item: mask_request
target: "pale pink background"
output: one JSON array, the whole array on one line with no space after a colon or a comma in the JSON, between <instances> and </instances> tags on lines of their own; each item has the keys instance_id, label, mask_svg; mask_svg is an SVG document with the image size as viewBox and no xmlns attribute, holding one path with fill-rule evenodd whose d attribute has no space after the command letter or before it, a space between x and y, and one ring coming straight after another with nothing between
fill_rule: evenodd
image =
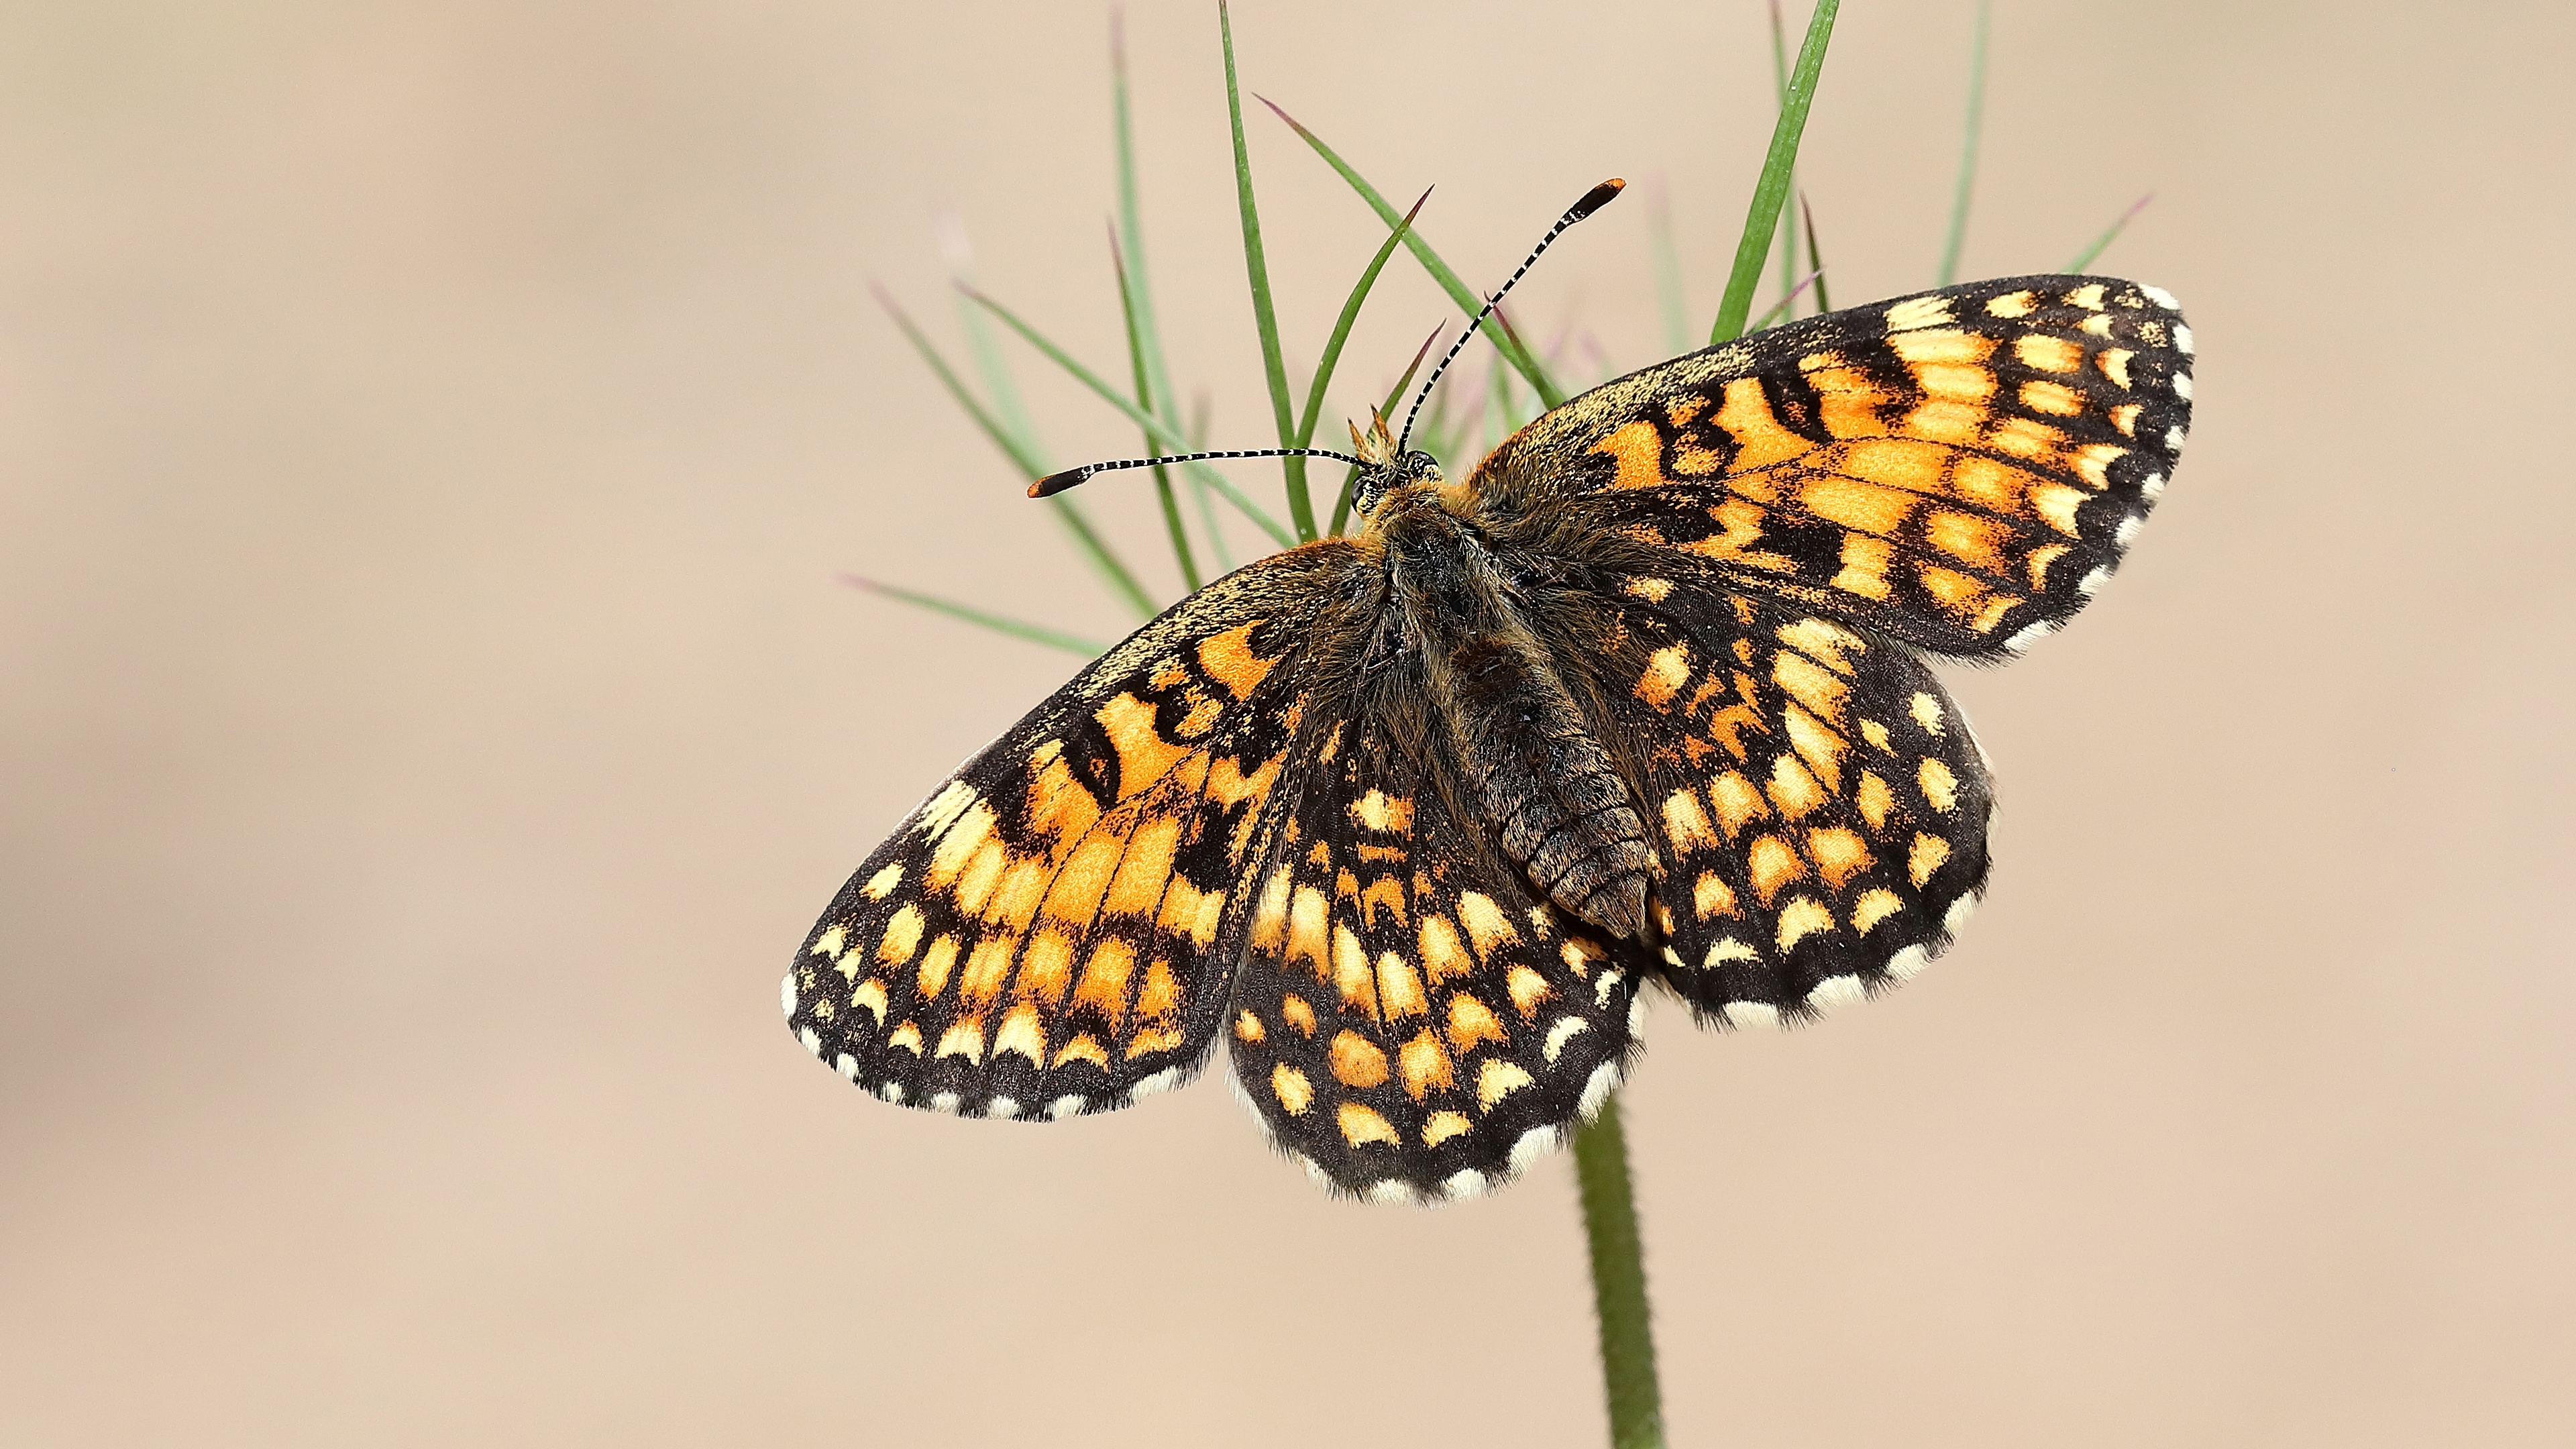
<instances>
[{"instance_id":1,"label":"pale pink background","mask_svg":"<svg viewBox=\"0 0 2576 1449\"><path fill-rule=\"evenodd\" d=\"M1276 1159L1217 1081L1120 1116L1040 1129L896 1112L842 1086L779 1029L778 973L843 874L949 767L1059 681L1072 661L861 597L833 580L859 569L1111 635L1122 620L867 299L880 277L955 348L932 222L961 214L986 281L1100 365L1122 369L1101 221L1110 199L1104 8L1090 4L50 2L0 13L0 1442L35 1445L1574 1444L1601 1437L1582 1248L1562 1159L1493 1202L1433 1212L1332 1203ZM2001 769L1995 891L1958 950L1898 996L1782 1039L1704 1036L1667 1008L1629 1102L1677 1445L2559 1445L2576 1438L2569 888L2569 23L2558 6L2005 4L1966 276L2055 267L2141 192L2158 198L2103 264L2178 292L2201 340L2200 425L2163 508L2098 606L2018 666L1953 679ZM1401 195L1440 183L1423 228L1472 279L1496 280L1550 216L1605 174L1639 183L1537 273L1523 316L1581 320L1627 362L1658 357L1644 191L1669 185L1704 328L1769 126L1768 42L1759 4L1243 4L1242 71ZM1970 6L1849 5L1806 145L1836 296L1855 303L1928 283L1949 196ZM1180 373L1211 394L1221 440L1258 446L1270 428L1244 295L1209 6L1130 6L1152 262ZM1293 366L1307 366L1378 225L1271 117L1248 117ZM1445 303L1401 261L1351 348L1335 416L1376 394ZM1133 451L1131 428L1031 365L1032 405L1058 465ZM1092 486L1097 513L1167 589L1143 483Z\"/></svg>"}]
</instances>

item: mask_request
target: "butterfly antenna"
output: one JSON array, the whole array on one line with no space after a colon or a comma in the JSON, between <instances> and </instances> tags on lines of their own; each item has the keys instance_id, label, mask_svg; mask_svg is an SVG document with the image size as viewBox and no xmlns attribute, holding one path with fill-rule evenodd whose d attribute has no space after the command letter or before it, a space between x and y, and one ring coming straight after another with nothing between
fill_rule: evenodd
<instances>
[{"instance_id":1,"label":"butterfly antenna","mask_svg":"<svg viewBox=\"0 0 2576 1449\"><path fill-rule=\"evenodd\" d=\"M1363 460L1342 452L1318 448L1294 448L1290 449L1224 450L1100 462L1046 476L1029 485L1028 496L1035 498L1048 497L1077 486L1095 473L1155 465L1222 459L1251 459L1290 456L1319 456L1365 467Z\"/></svg>"},{"instance_id":2,"label":"butterfly antenna","mask_svg":"<svg viewBox=\"0 0 2576 1449\"><path fill-rule=\"evenodd\" d=\"M1615 177L1592 188L1560 217L1498 291L1492 295L1422 386L1411 408L1398 441L1398 453L1402 452L1425 401L1447 367L1474 336L1489 315L1558 236L1611 201L1624 187L1624 181Z\"/></svg>"}]
</instances>

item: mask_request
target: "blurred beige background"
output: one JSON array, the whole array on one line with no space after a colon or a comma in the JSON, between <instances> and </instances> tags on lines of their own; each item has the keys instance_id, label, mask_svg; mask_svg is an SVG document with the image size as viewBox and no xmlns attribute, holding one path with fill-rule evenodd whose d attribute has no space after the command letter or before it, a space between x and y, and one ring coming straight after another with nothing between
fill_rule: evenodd
<instances>
[{"instance_id":1,"label":"blurred beige background","mask_svg":"<svg viewBox=\"0 0 2576 1449\"><path fill-rule=\"evenodd\" d=\"M1592 1444L1603 1432L1569 1163L1484 1203L1432 1212L1335 1204L1275 1159L1216 1080L1131 1113L1041 1129L893 1111L820 1071L778 1026L778 972L845 872L950 766L1068 674L1072 661L850 592L851 569L1114 635L1123 619L867 299L879 277L962 356L932 227L956 212L986 283L1099 364L1123 369L1101 221L1111 198L1104 7L842 3L52 3L0 10L0 1440L12 1444ZM1677 1445L2549 1445L2576 1439L2576 1081L2569 903L2568 40L2557 6L2001 4L1966 276L2054 268L2142 192L2157 198L2100 265L2177 291L2201 340L2199 432L2133 562L2077 627L2009 670L1954 677L2002 772L1996 889L1960 948L1900 995L1785 1038L1703 1036L1667 1008L1629 1102ZM1497 281L1549 217L1602 175L1669 189L1704 329L1769 127L1770 58L1759 4L1242 4L1242 71L1396 194L1440 184L1422 227L1472 279ZM1970 5L1848 5L1805 147L1836 297L1855 303L1929 282L1961 115ZM1212 8L1129 6L1153 273L1181 375L1213 398L1219 442L1269 436L1236 243ZM1378 226L1283 126L1248 117L1293 370L1308 365ZM1523 295L1533 323L1580 322L1629 365L1660 357L1643 190L1562 244ZM1332 413L1363 409L1446 304L1400 260L1351 348ZM1022 372L1056 464L1133 452L1133 429L1035 364ZM1172 584L1144 483L1097 483L1087 500L1157 584Z\"/></svg>"}]
</instances>

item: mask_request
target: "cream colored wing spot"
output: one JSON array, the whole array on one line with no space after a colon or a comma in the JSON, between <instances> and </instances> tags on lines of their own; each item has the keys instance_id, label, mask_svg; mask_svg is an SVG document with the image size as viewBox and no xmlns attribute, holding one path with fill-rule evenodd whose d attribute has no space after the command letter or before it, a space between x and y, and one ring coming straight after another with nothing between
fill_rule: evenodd
<instances>
[{"instance_id":1,"label":"cream colored wing spot","mask_svg":"<svg viewBox=\"0 0 2576 1449\"><path fill-rule=\"evenodd\" d=\"M2180 311L2180 304L2173 294L2157 286L2141 284L2140 291L2150 300L2163 309L2170 311Z\"/></svg>"},{"instance_id":2,"label":"cream colored wing spot","mask_svg":"<svg viewBox=\"0 0 2576 1449\"><path fill-rule=\"evenodd\" d=\"M2176 351L2185 356L2194 356L2194 343L2191 331L2187 325L2176 323L2173 328L2173 344Z\"/></svg>"},{"instance_id":3,"label":"cream colored wing spot","mask_svg":"<svg viewBox=\"0 0 2576 1449\"><path fill-rule=\"evenodd\" d=\"M1845 974L1826 978L1811 989L1806 998L1806 1005L1822 1013L1865 1000L1866 992L1858 975Z\"/></svg>"},{"instance_id":4,"label":"cream colored wing spot","mask_svg":"<svg viewBox=\"0 0 2576 1449\"><path fill-rule=\"evenodd\" d=\"M1553 1126L1530 1129L1515 1143L1508 1156L1509 1170L1516 1175L1524 1172L1540 1158L1556 1150L1562 1140L1561 1129Z\"/></svg>"},{"instance_id":5,"label":"cream colored wing spot","mask_svg":"<svg viewBox=\"0 0 2576 1449\"><path fill-rule=\"evenodd\" d=\"M1892 332L1926 328L1952 322L1951 297L1942 293L1908 299L1889 307L1886 313L1888 329Z\"/></svg>"},{"instance_id":6,"label":"cream colored wing spot","mask_svg":"<svg viewBox=\"0 0 2576 1449\"><path fill-rule=\"evenodd\" d=\"M2187 402L2193 399L2193 382L2190 373L2177 371L2171 378L2171 388L2177 397Z\"/></svg>"},{"instance_id":7,"label":"cream colored wing spot","mask_svg":"<svg viewBox=\"0 0 2576 1449\"><path fill-rule=\"evenodd\" d=\"M1917 976L1930 962L1930 954L1923 945L1908 945L1894 954L1883 969L1890 978L1902 982Z\"/></svg>"},{"instance_id":8,"label":"cream colored wing spot","mask_svg":"<svg viewBox=\"0 0 2576 1449\"><path fill-rule=\"evenodd\" d=\"M1744 1029L1776 1030L1779 1026L1779 1013L1777 1008L1766 1003L1748 1002L1732 1002L1722 1008L1721 1015L1729 1025Z\"/></svg>"}]
</instances>

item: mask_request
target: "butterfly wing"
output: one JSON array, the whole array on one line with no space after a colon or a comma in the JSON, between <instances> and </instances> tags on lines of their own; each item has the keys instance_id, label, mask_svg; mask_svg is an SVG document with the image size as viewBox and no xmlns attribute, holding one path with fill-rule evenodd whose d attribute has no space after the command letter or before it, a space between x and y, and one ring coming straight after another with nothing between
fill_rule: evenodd
<instances>
[{"instance_id":1,"label":"butterfly wing","mask_svg":"<svg viewBox=\"0 0 2576 1449\"><path fill-rule=\"evenodd\" d=\"M1662 978L1704 1015L1745 1026L1800 1019L1912 975L1946 946L1985 884L1990 793L1983 757L1958 709L1910 648L1751 590L1633 575L1555 594L1542 602L1558 636L1587 642L1559 652L1559 668L1584 681L1596 732L1625 758L1661 867L1649 909Z\"/></svg>"},{"instance_id":2,"label":"butterfly wing","mask_svg":"<svg viewBox=\"0 0 2576 1449\"><path fill-rule=\"evenodd\" d=\"M1500 862L1431 759L1417 692L1370 699L1319 734L1299 805L1259 882L1228 1023L1238 1084L1276 1141L1336 1189L1377 1199L1435 1199L1478 1194L1557 1146L1568 1124L1591 1113L1618 1082L1634 1040L1631 1014L1641 960L1540 901L1517 872Z\"/></svg>"},{"instance_id":3,"label":"butterfly wing","mask_svg":"<svg viewBox=\"0 0 2576 1449\"><path fill-rule=\"evenodd\" d=\"M1230 936L1245 913L1235 883L1252 862L1273 795L1294 792L1292 746L1310 684L1303 646L1356 561L1350 545L1330 541L1254 563L1183 601L1091 665L952 777L861 865L813 929L782 989L790 1025L809 1050L856 1083L898 1103L990 1116L1063 1115L1123 1106L1196 1070L1224 1009Z\"/></svg>"},{"instance_id":4,"label":"butterfly wing","mask_svg":"<svg viewBox=\"0 0 2576 1449\"><path fill-rule=\"evenodd\" d=\"M2023 649L2076 613L2118 564L2134 531L2163 489L2190 426L2192 337L2170 295L2120 279L2050 275L1973 283L1792 323L1619 378L1547 413L1500 446L1469 479L1483 507L1523 538L1612 534L1712 563L1742 583L1939 653L1992 658Z\"/></svg>"}]
</instances>

